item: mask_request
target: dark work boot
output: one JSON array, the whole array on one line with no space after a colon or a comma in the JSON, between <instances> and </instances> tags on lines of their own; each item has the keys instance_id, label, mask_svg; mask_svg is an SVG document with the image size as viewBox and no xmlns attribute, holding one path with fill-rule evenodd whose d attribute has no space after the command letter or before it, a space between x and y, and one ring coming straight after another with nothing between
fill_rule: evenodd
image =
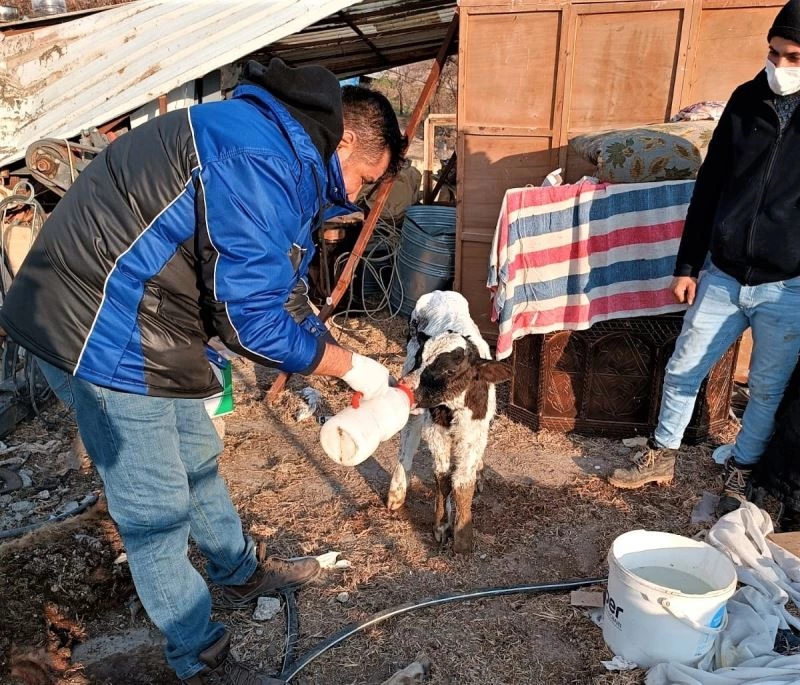
<instances>
[{"instance_id":1,"label":"dark work boot","mask_svg":"<svg viewBox=\"0 0 800 685\"><path fill-rule=\"evenodd\" d=\"M732 456L726 463L723 475L723 488L716 511L718 518L739 508L749 498L752 488L752 468L747 466L740 466Z\"/></svg>"},{"instance_id":2,"label":"dark work boot","mask_svg":"<svg viewBox=\"0 0 800 685\"><path fill-rule=\"evenodd\" d=\"M288 590L295 589L315 579L321 571L319 564L314 557L302 557L294 559L283 559L275 557L271 557L259 565L246 584L234 586L223 586L222 591L222 598L221 607L237 608L245 606L255 601L261 596L273 595L282 590Z\"/></svg>"},{"instance_id":3,"label":"dark work boot","mask_svg":"<svg viewBox=\"0 0 800 685\"><path fill-rule=\"evenodd\" d=\"M646 446L635 456L633 465L629 467L616 469L608 479L609 483L616 487L626 489L636 489L650 483L669 483L674 479L675 455L678 450L661 448L651 438Z\"/></svg>"},{"instance_id":4,"label":"dark work boot","mask_svg":"<svg viewBox=\"0 0 800 685\"><path fill-rule=\"evenodd\" d=\"M222 638L202 652L199 656L199 660L207 666L195 676L181 682L187 685L282 685L285 681L260 674L238 663L229 655L230 649L230 634L226 633Z\"/></svg>"}]
</instances>

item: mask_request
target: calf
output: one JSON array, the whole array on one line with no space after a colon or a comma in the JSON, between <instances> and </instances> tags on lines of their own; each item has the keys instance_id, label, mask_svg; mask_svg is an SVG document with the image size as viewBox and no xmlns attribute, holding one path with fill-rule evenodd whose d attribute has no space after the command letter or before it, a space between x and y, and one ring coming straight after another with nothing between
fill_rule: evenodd
<instances>
[{"instance_id":1,"label":"calf","mask_svg":"<svg viewBox=\"0 0 800 685\"><path fill-rule=\"evenodd\" d=\"M436 540L443 543L452 532L454 552L470 553L473 543L471 508L476 482L481 490L483 459L490 424L495 412L495 383L510 380L510 371L506 365L491 360L490 350L470 316L467 302L460 294L448 291L435 291L420 298L411 316L409 337L402 381L413 391L417 409L402 432L399 460L392 477L387 504L393 511L404 504L413 458L423 437L433 456L436 487L434 534Z\"/></svg>"}]
</instances>

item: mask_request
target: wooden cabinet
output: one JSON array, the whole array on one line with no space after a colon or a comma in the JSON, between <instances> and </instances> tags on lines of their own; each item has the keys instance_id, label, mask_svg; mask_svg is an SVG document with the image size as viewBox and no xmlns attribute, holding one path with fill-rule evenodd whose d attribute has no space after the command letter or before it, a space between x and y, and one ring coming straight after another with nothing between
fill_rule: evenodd
<instances>
[{"instance_id":1,"label":"wooden cabinet","mask_svg":"<svg viewBox=\"0 0 800 685\"><path fill-rule=\"evenodd\" d=\"M625 437L635 434L648 435L657 424L665 368L681 329L682 315L614 320L599 323L584 331L564 331L524 337L515 344L513 361L514 371L508 409L510 416L534 428L610 437ZM691 422L684 437L687 442L701 441L727 423L733 384L733 372L738 346L736 342L713 368L700 390Z\"/></svg>"}]
</instances>

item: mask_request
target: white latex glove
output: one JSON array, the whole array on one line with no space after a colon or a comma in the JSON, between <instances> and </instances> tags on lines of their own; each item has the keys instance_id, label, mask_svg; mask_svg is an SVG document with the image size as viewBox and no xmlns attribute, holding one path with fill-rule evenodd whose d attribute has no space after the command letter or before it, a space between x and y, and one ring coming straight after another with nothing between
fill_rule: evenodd
<instances>
[{"instance_id":1,"label":"white latex glove","mask_svg":"<svg viewBox=\"0 0 800 685\"><path fill-rule=\"evenodd\" d=\"M353 352L352 359L352 367L342 378L354 391L362 393L364 400L370 400L387 392L389 387L389 372L387 368L378 362L368 357Z\"/></svg>"}]
</instances>

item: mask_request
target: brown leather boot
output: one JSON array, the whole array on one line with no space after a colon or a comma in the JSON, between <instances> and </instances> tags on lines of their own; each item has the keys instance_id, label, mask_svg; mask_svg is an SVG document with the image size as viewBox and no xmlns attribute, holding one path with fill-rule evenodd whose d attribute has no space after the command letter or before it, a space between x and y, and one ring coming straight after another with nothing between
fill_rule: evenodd
<instances>
[{"instance_id":1,"label":"brown leather boot","mask_svg":"<svg viewBox=\"0 0 800 685\"><path fill-rule=\"evenodd\" d=\"M199 660L207 666L195 676L181 682L187 685L283 685L285 681L260 674L238 663L229 655L230 649L230 634L226 633L222 638L202 652L199 656Z\"/></svg>"},{"instance_id":2,"label":"brown leather boot","mask_svg":"<svg viewBox=\"0 0 800 685\"><path fill-rule=\"evenodd\" d=\"M675 464L675 454L677 450L661 448L651 439L645 448L634 457L634 462L631 467L616 469L608 479L609 484L624 489L636 489L650 483L668 483L673 480Z\"/></svg>"},{"instance_id":3,"label":"brown leather boot","mask_svg":"<svg viewBox=\"0 0 800 685\"><path fill-rule=\"evenodd\" d=\"M237 608L245 606L255 601L261 596L273 595L282 590L289 590L297 588L315 579L321 571L319 564L314 557L302 557L294 559L283 559L275 557L271 557L257 567L254 573L245 584L236 586L223 586L222 591L222 598L221 607Z\"/></svg>"}]
</instances>

